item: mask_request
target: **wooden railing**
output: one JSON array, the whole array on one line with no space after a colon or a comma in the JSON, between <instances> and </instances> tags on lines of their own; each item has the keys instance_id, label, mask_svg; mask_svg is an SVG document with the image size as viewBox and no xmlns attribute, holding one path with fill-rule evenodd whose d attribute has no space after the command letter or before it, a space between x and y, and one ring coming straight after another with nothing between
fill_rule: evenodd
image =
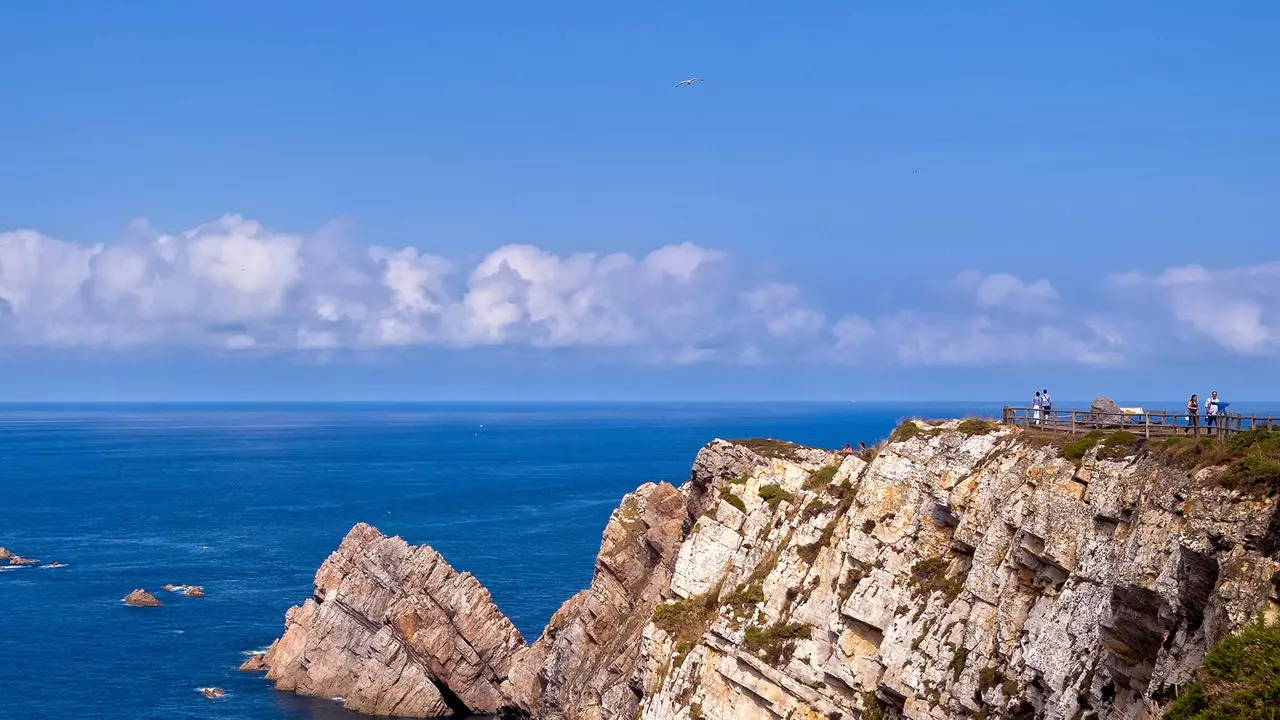
<instances>
[{"instance_id":1,"label":"wooden railing","mask_svg":"<svg viewBox=\"0 0 1280 720\"><path fill-rule=\"evenodd\" d=\"M1280 417L1221 413L1215 416L1159 411L1096 413L1090 410L1069 409L1065 410L1052 409L1046 412L1036 408L1004 406L1002 422L1007 425L1078 434L1088 433L1094 430L1126 430L1143 437L1201 436L1223 438L1258 427L1280 429Z\"/></svg>"}]
</instances>

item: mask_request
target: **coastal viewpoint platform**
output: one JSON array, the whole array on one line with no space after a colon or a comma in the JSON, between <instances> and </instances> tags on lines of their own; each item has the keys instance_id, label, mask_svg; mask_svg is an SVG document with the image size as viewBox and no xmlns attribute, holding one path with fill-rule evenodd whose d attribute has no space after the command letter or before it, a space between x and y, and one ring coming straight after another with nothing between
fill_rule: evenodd
<instances>
[{"instance_id":1,"label":"coastal viewpoint platform","mask_svg":"<svg viewBox=\"0 0 1280 720\"><path fill-rule=\"evenodd\" d=\"M1186 413L1138 408L1120 408L1120 412L1098 412L1093 410L1065 409L1052 409L1046 412L1030 407L1004 406L1002 423L1006 425L1074 434L1083 434L1097 430L1126 430L1143 437L1194 437L1227 438L1238 433L1261 427L1280 428L1280 416L1267 415L1222 413L1212 417L1205 415L1190 416Z\"/></svg>"}]
</instances>

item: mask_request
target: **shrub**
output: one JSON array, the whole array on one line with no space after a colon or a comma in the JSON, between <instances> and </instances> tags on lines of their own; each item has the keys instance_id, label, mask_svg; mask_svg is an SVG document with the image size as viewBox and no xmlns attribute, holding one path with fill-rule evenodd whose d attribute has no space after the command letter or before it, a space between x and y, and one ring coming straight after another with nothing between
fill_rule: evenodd
<instances>
[{"instance_id":1,"label":"shrub","mask_svg":"<svg viewBox=\"0 0 1280 720\"><path fill-rule=\"evenodd\" d=\"M799 460L796 450L801 450L801 446L789 442L764 438L749 438L747 439L733 440L732 442L751 450L762 456L775 459L792 460Z\"/></svg>"},{"instance_id":2,"label":"shrub","mask_svg":"<svg viewBox=\"0 0 1280 720\"><path fill-rule=\"evenodd\" d=\"M775 509L780 502L793 500L793 495L776 483L772 483L763 486L759 489L758 494L771 508Z\"/></svg>"},{"instance_id":3,"label":"shrub","mask_svg":"<svg viewBox=\"0 0 1280 720\"><path fill-rule=\"evenodd\" d=\"M940 555L918 561L913 567L908 578L908 584L913 596L926 598L936 591L942 593L948 602L954 600L964 587L964 576L948 577L949 560L945 557Z\"/></svg>"},{"instance_id":4,"label":"shrub","mask_svg":"<svg viewBox=\"0 0 1280 720\"><path fill-rule=\"evenodd\" d=\"M961 647L955 651L950 666L953 676L953 682L958 681L964 670L967 662L967 657L969 652L967 648Z\"/></svg>"},{"instance_id":5,"label":"shrub","mask_svg":"<svg viewBox=\"0 0 1280 720\"><path fill-rule=\"evenodd\" d=\"M996 424L987 420L979 418L969 418L958 424L957 431L970 436L987 434L997 431L999 426Z\"/></svg>"},{"instance_id":6,"label":"shrub","mask_svg":"<svg viewBox=\"0 0 1280 720\"><path fill-rule=\"evenodd\" d=\"M715 618L717 613L716 597L718 589L701 595L670 603L665 603L655 606L652 616L654 624L676 640L678 644L682 642L692 644L697 642Z\"/></svg>"},{"instance_id":7,"label":"shrub","mask_svg":"<svg viewBox=\"0 0 1280 720\"><path fill-rule=\"evenodd\" d=\"M890 440L896 442L906 441L924 432L920 425L911 420L905 420L891 433Z\"/></svg>"},{"instance_id":8,"label":"shrub","mask_svg":"<svg viewBox=\"0 0 1280 720\"><path fill-rule=\"evenodd\" d=\"M805 484L805 489L816 491L824 489L830 485L838 469L838 466L828 465L811 472Z\"/></svg>"},{"instance_id":9,"label":"shrub","mask_svg":"<svg viewBox=\"0 0 1280 720\"><path fill-rule=\"evenodd\" d=\"M807 520L817 516L829 508L829 504L818 498L814 498L807 504L802 513L802 518Z\"/></svg>"},{"instance_id":10,"label":"shrub","mask_svg":"<svg viewBox=\"0 0 1280 720\"><path fill-rule=\"evenodd\" d=\"M1078 440L1072 441L1065 444L1060 452L1060 457L1077 463L1083 458L1086 453L1105 437L1105 433L1101 431L1092 431Z\"/></svg>"},{"instance_id":11,"label":"shrub","mask_svg":"<svg viewBox=\"0 0 1280 720\"><path fill-rule=\"evenodd\" d=\"M755 583L739 585L723 599L723 603L730 608L741 609L748 606L765 602L765 599L761 585L757 582Z\"/></svg>"},{"instance_id":12,"label":"shrub","mask_svg":"<svg viewBox=\"0 0 1280 720\"><path fill-rule=\"evenodd\" d=\"M1103 459L1116 460L1122 459L1132 454L1138 443L1138 436L1126 430L1119 430L1108 434L1103 441L1098 456Z\"/></svg>"},{"instance_id":13,"label":"shrub","mask_svg":"<svg viewBox=\"0 0 1280 720\"><path fill-rule=\"evenodd\" d=\"M999 670L992 667L985 667L979 671L979 684L980 692L984 692L999 685L1005 681L1005 675Z\"/></svg>"},{"instance_id":14,"label":"shrub","mask_svg":"<svg viewBox=\"0 0 1280 720\"><path fill-rule=\"evenodd\" d=\"M780 623L766 628L751 626L746 629L744 644L746 649L750 652L758 654L772 664L788 662L794 649L794 641L798 639L808 639L811 635L811 626L801 623Z\"/></svg>"},{"instance_id":15,"label":"shrub","mask_svg":"<svg viewBox=\"0 0 1280 720\"><path fill-rule=\"evenodd\" d=\"M1165 712L1164 720L1270 720L1275 717L1276 707L1280 700L1280 626L1255 623L1236 635L1226 637L1210 652L1201 668L1196 672L1194 680Z\"/></svg>"},{"instance_id":16,"label":"shrub","mask_svg":"<svg viewBox=\"0 0 1280 720\"><path fill-rule=\"evenodd\" d=\"M726 491L721 494L721 499L745 514L747 512L744 501L737 495L731 491Z\"/></svg>"}]
</instances>

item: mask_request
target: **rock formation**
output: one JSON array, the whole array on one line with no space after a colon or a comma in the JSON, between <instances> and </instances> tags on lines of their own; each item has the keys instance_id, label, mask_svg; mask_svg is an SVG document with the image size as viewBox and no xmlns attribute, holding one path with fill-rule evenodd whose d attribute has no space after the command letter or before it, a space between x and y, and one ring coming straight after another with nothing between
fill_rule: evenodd
<instances>
[{"instance_id":1,"label":"rock formation","mask_svg":"<svg viewBox=\"0 0 1280 720\"><path fill-rule=\"evenodd\" d=\"M136 589L123 598L124 604L136 607L157 607L162 605L162 602L145 590L141 589Z\"/></svg>"},{"instance_id":2,"label":"rock formation","mask_svg":"<svg viewBox=\"0 0 1280 720\"><path fill-rule=\"evenodd\" d=\"M698 454L691 479L680 488L649 483L626 497L608 521L591 586L564 603L535 644L528 646L475 579L455 571L436 553L358 524L317 573L315 596L287 613L285 631L261 660L279 689L345 699L348 709L416 718L469 712L564 720L757 720L837 718L1154 718L1217 640L1261 613L1277 616L1280 526L1276 499L1220 486L1214 468L1182 471L1133 448L1095 446L1074 462L1042 434L971 421L905 427L867 460L770 441L712 442Z\"/></svg>"},{"instance_id":3,"label":"rock formation","mask_svg":"<svg viewBox=\"0 0 1280 720\"><path fill-rule=\"evenodd\" d=\"M183 595L187 597L205 597L206 594L202 587L198 586L187 586L182 592Z\"/></svg>"},{"instance_id":4,"label":"rock formation","mask_svg":"<svg viewBox=\"0 0 1280 720\"><path fill-rule=\"evenodd\" d=\"M0 562L7 562L12 556L13 558L13 553L3 547L0 547Z\"/></svg>"},{"instance_id":5,"label":"rock formation","mask_svg":"<svg viewBox=\"0 0 1280 720\"><path fill-rule=\"evenodd\" d=\"M266 652L260 652L253 654L239 666L239 670L243 672L259 672L267 670L266 659Z\"/></svg>"},{"instance_id":6,"label":"rock formation","mask_svg":"<svg viewBox=\"0 0 1280 720\"><path fill-rule=\"evenodd\" d=\"M198 690L205 698L214 699L224 697L226 694L225 690L217 687L208 687L206 688L199 688Z\"/></svg>"}]
</instances>

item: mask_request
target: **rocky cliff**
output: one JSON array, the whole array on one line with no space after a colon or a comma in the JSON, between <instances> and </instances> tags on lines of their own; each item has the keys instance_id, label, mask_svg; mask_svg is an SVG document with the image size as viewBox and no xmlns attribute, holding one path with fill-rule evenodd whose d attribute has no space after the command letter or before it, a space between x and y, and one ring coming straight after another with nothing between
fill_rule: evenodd
<instances>
[{"instance_id":1,"label":"rocky cliff","mask_svg":"<svg viewBox=\"0 0 1280 720\"><path fill-rule=\"evenodd\" d=\"M1219 469L1182 470L1129 443L1078 448L1074 454L1038 434L968 421L909 425L866 457L843 456L772 441L712 442L698 454L690 481L679 488L649 483L624 498L605 530L591 586L565 603L530 647L472 577L455 572L437 553L358 525L317 573L315 597L287 613L285 634L259 660L279 689L344 698L349 709L416 718L466 712L567 720L762 720L818 718L1153 718L1218 639L1260 614L1277 615L1280 525L1273 497L1218 482Z\"/></svg>"}]
</instances>

